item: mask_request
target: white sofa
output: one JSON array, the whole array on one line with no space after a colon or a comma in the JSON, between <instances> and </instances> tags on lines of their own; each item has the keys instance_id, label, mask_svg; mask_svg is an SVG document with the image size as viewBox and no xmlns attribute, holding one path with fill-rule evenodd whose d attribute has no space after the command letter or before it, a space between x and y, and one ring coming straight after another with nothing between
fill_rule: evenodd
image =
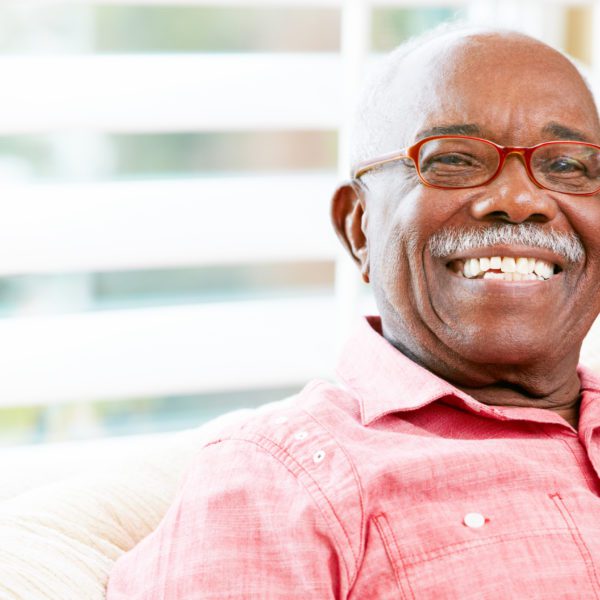
<instances>
[{"instance_id":1,"label":"white sofa","mask_svg":"<svg viewBox=\"0 0 600 600\"><path fill-rule=\"evenodd\" d=\"M109 572L115 560L155 529L174 496L184 471L195 453L205 442L217 436L224 427L249 418L256 411L240 410L220 417L198 428L176 433L8 449L0 450L0 462L3 472L0 487L0 600L103 600ZM269 410L273 405L265 405L257 411Z\"/></svg>"}]
</instances>

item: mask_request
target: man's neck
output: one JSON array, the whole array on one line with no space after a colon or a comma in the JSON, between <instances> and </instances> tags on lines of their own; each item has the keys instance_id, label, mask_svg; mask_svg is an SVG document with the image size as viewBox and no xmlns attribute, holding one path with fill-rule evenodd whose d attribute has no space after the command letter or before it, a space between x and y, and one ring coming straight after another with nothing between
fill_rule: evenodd
<instances>
[{"instance_id":1,"label":"man's neck","mask_svg":"<svg viewBox=\"0 0 600 600\"><path fill-rule=\"evenodd\" d=\"M499 364L487 365L470 362L449 352L436 354L429 353L426 348L419 347L412 349L410 345L388 339L397 349L417 363L486 405L540 408L555 412L576 429L578 425L581 383L577 372L578 352L553 364L548 361L543 361L523 366L511 364L505 365Z\"/></svg>"}]
</instances>

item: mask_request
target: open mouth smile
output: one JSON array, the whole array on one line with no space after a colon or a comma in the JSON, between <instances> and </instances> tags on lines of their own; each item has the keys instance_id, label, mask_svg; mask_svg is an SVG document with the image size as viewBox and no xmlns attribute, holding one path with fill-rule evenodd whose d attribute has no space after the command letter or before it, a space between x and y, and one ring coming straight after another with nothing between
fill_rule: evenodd
<instances>
[{"instance_id":1,"label":"open mouth smile","mask_svg":"<svg viewBox=\"0 0 600 600\"><path fill-rule=\"evenodd\" d=\"M473 279L491 279L507 281L548 281L562 270L558 265L538 258L523 256L516 257L510 256L491 256L489 257L454 259L448 263L447 267L458 276Z\"/></svg>"}]
</instances>

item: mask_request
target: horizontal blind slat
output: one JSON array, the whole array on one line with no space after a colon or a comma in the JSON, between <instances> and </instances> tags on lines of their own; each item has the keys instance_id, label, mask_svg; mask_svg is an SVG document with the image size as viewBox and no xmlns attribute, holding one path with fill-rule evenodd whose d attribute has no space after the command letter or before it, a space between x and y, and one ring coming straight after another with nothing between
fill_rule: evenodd
<instances>
[{"instance_id":1,"label":"horizontal blind slat","mask_svg":"<svg viewBox=\"0 0 600 600\"><path fill-rule=\"evenodd\" d=\"M265 7L284 8L300 6L304 8L323 7L333 7L342 8L345 0L69 0L69 4L100 5L165 6L173 7L182 6L238 7ZM371 0L370 5L375 6L381 5L408 8L437 7L460 7L473 0ZM549 0L555 3L568 4L590 4L596 0ZM20 0L43 4L63 4L66 0Z\"/></svg>"},{"instance_id":2,"label":"horizontal blind slat","mask_svg":"<svg viewBox=\"0 0 600 600\"><path fill-rule=\"evenodd\" d=\"M260 301L115 311L47 317L18 318L0 321L0 363L4 367L0 383L0 406L9 406L136 397L251 389L300 385L312 377L331 375L334 352L334 306L332 298L305 298L301 300Z\"/></svg>"},{"instance_id":3,"label":"horizontal blind slat","mask_svg":"<svg viewBox=\"0 0 600 600\"><path fill-rule=\"evenodd\" d=\"M18 57L0 56L0 70L3 80L2 107L0 114L0 134L45 133L64 130L85 130L116 132L144 132L336 129L340 118L340 59L336 54L143 54Z\"/></svg>"},{"instance_id":4,"label":"horizontal blind slat","mask_svg":"<svg viewBox=\"0 0 600 600\"><path fill-rule=\"evenodd\" d=\"M118 270L183 266L314 260L334 260L338 246L329 219L329 200L335 185L335 177L326 175L256 176L178 180L116 182L84 184L0 186L0 276L20 274Z\"/></svg>"}]
</instances>

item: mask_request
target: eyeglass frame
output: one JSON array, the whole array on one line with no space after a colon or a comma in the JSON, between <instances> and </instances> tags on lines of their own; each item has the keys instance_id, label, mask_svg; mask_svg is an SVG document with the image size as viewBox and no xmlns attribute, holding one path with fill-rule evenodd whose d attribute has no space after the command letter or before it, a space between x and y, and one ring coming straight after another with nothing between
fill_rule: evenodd
<instances>
[{"instance_id":1,"label":"eyeglass frame","mask_svg":"<svg viewBox=\"0 0 600 600\"><path fill-rule=\"evenodd\" d=\"M500 175L508 156L515 154L521 158L529 178L538 188L565 194L581 196L592 196L600 193L600 185L592 192L565 192L553 189L541 184L534 176L531 166L531 157L534 151L542 147L560 144L576 144L595 148L600 152L600 146L592 143L574 140L554 140L542 143L529 147L522 147L502 146L486 139L473 136L457 135L437 135L423 138L411 146L385 154L376 158L362 161L354 165L351 171L352 181L360 184L360 178L371 170L390 163L404 159L410 159L413 163L420 181L424 185L431 188L448 190L469 189L486 185L490 183ZM421 147L426 143L441 139L458 139L473 140L483 142L495 148L499 156L499 163L497 168L490 178L481 183L467 186L446 186L430 183L423 178L420 168L419 153Z\"/></svg>"}]
</instances>

